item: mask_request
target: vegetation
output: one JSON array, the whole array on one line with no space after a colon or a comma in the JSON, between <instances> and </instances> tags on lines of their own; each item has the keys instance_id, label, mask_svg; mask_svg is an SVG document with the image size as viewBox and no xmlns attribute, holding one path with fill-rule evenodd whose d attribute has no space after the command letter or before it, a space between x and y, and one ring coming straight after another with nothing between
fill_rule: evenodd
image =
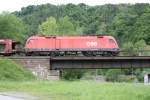
<instances>
[{"instance_id":1,"label":"vegetation","mask_svg":"<svg viewBox=\"0 0 150 100\"><path fill-rule=\"evenodd\" d=\"M56 24L56 19L53 17L46 18L48 19L40 25L39 26L38 31L40 34L47 35L60 35L58 36L63 35L74 35L71 33L75 33L75 30L73 24L69 21L69 17L65 16L65 17L59 19L57 23Z\"/></svg>"},{"instance_id":2,"label":"vegetation","mask_svg":"<svg viewBox=\"0 0 150 100\"><path fill-rule=\"evenodd\" d=\"M119 75L121 74L121 70L119 69L111 70L113 69L109 70L108 70L106 74L106 80L109 81L116 82L114 81L119 81Z\"/></svg>"},{"instance_id":3,"label":"vegetation","mask_svg":"<svg viewBox=\"0 0 150 100\"><path fill-rule=\"evenodd\" d=\"M50 18L46 18L48 19L40 25L39 28L39 33L43 34L44 35L56 35L57 33L57 26L55 18L51 17L48 17Z\"/></svg>"},{"instance_id":4,"label":"vegetation","mask_svg":"<svg viewBox=\"0 0 150 100\"><path fill-rule=\"evenodd\" d=\"M63 81L34 81L30 82L0 82L0 91L6 91L4 92L11 91L18 91L19 93L23 92L34 95L40 98L40 99L49 100L49 99L54 100L92 100L90 99L97 100L149 100L150 98L150 93L149 95L150 89L150 87L142 84L136 84L138 83L133 84L125 83L101 83L93 81L75 81L71 82Z\"/></svg>"},{"instance_id":5,"label":"vegetation","mask_svg":"<svg viewBox=\"0 0 150 100\"><path fill-rule=\"evenodd\" d=\"M0 59L0 80L3 81L18 81L31 80L35 79L35 78L30 71L29 71L25 69L21 67L23 66L18 65L14 62L10 60L6 59Z\"/></svg>"},{"instance_id":6,"label":"vegetation","mask_svg":"<svg viewBox=\"0 0 150 100\"><path fill-rule=\"evenodd\" d=\"M81 79L84 75L86 71L86 70L81 69L83 70L79 69L68 69L66 70L62 70L62 78L68 80L70 80Z\"/></svg>"},{"instance_id":7,"label":"vegetation","mask_svg":"<svg viewBox=\"0 0 150 100\"><path fill-rule=\"evenodd\" d=\"M20 18L16 17L14 14L6 13L7 12L0 14L0 38L7 38L5 39L10 38L16 40L24 41L23 40L25 39L25 35L23 33L28 31L27 28L27 27Z\"/></svg>"}]
</instances>

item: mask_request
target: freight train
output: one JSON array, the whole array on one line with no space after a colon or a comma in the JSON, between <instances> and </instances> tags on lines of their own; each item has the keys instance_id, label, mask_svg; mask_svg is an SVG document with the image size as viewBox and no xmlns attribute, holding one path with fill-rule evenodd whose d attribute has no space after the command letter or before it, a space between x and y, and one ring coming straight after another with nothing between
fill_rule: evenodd
<instances>
[{"instance_id":1,"label":"freight train","mask_svg":"<svg viewBox=\"0 0 150 100\"><path fill-rule=\"evenodd\" d=\"M32 36L28 38L25 44L23 51L27 56L36 56L34 55L43 56L59 56L74 55L93 56L98 56L96 55L105 56L115 56L119 54L119 48L117 43L115 39L111 36ZM16 48L19 43L19 42L14 41L7 39L5 40L0 40L0 45L3 45L3 49L0 54L5 55L9 55L13 54L21 52L20 51L16 49Z\"/></svg>"}]
</instances>

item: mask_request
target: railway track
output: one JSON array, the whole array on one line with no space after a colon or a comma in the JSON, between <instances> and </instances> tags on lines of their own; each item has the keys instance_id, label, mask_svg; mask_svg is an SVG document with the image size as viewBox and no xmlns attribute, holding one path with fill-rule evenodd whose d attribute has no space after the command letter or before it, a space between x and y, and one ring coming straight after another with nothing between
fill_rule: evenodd
<instances>
[{"instance_id":1,"label":"railway track","mask_svg":"<svg viewBox=\"0 0 150 100\"><path fill-rule=\"evenodd\" d=\"M80 59L78 60L83 59L88 59L86 60L95 59L150 59L150 56L87 56L89 57L85 56L1 56L1 58L5 58L16 59L14 58L19 59L20 58L21 59L25 58L42 59L46 58L59 60L60 59L72 59L76 60Z\"/></svg>"}]
</instances>

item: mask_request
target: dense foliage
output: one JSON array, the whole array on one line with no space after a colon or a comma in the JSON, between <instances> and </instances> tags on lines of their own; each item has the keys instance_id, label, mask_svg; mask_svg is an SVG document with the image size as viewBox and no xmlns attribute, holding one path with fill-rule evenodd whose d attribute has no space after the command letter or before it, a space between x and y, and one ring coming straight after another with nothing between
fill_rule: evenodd
<instances>
[{"instance_id":1,"label":"dense foliage","mask_svg":"<svg viewBox=\"0 0 150 100\"><path fill-rule=\"evenodd\" d=\"M25 35L23 33L27 32L28 30L27 31L27 26L25 25L21 19L12 14L4 12L5 13L0 14L0 38L11 38L11 39L23 41L25 39Z\"/></svg>"},{"instance_id":2,"label":"dense foliage","mask_svg":"<svg viewBox=\"0 0 150 100\"><path fill-rule=\"evenodd\" d=\"M38 33L44 35L59 35L57 36L64 35L73 35L73 33L76 33L77 35L75 28L69 19L70 18L66 16L61 18L57 21L59 22L56 22L56 19L53 17L49 17L45 20L47 21L45 21L40 25L39 25L38 29Z\"/></svg>"}]
</instances>

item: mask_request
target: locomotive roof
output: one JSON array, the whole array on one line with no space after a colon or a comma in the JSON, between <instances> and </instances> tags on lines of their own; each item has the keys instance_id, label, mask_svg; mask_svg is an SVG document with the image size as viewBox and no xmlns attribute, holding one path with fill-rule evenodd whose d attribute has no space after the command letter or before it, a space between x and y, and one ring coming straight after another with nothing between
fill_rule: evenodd
<instances>
[{"instance_id":1,"label":"locomotive roof","mask_svg":"<svg viewBox=\"0 0 150 100\"><path fill-rule=\"evenodd\" d=\"M114 38L111 36L31 36L30 39L33 38L31 39L35 39L44 38L42 39L47 38L65 38L63 39L69 38L70 39L75 37L78 38L97 38L95 37L102 38Z\"/></svg>"}]
</instances>

